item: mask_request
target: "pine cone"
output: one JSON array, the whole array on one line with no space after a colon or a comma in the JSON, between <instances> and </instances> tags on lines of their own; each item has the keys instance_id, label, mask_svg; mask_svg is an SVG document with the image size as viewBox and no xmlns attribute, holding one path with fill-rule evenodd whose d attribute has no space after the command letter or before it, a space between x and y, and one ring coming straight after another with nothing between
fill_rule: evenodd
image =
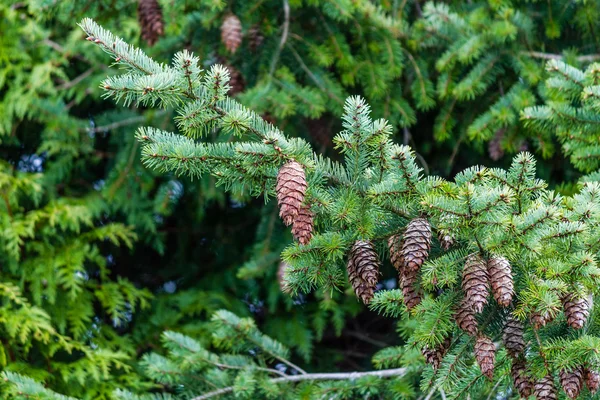
<instances>
[{"instance_id":1,"label":"pine cone","mask_svg":"<svg viewBox=\"0 0 600 400\"><path fill-rule=\"evenodd\" d=\"M584 371L584 377L585 383L591 393L594 394L597 392L600 386L600 373L596 371L589 368L585 368Z\"/></svg>"},{"instance_id":2,"label":"pine cone","mask_svg":"<svg viewBox=\"0 0 600 400\"><path fill-rule=\"evenodd\" d=\"M291 225L299 213L303 202L307 186L306 179L303 167L295 161L290 161L281 167L277 176L276 190L278 202L280 209L279 215L283 220L284 224L288 226Z\"/></svg>"},{"instance_id":3,"label":"pine cone","mask_svg":"<svg viewBox=\"0 0 600 400\"><path fill-rule=\"evenodd\" d=\"M415 218L408 223L404 235L404 239L402 247L402 256L405 268L411 271L418 271L427 258L430 250L431 234L431 228L429 222L423 218Z\"/></svg>"},{"instance_id":4,"label":"pine cone","mask_svg":"<svg viewBox=\"0 0 600 400\"><path fill-rule=\"evenodd\" d=\"M588 301L584 298L579 298L572 294L567 294L563 299L563 306L565 315L567 319L567 323L574 329L580 329L584 326L589 314L589 305Z\"/></svg>"},{"instance_id":5,"label":"pine cone","mask_svg":"<svg viewBox=\"0 0 600 400\"><path fill-rule=\"evenodd\" d=\"M533 383L530 376L528 374L524 358L513 360L511 368L511 375L513 380L513 384L515 388L519 394L521 398L527 399L532 394L533 388Z\"/></svg>"},{"instance_id":6,"label":"pine cone","mask_svg":"<svg viewBox=\"0 0 600 400\"><path fill-rule=\"evenodd\" d=\"M470 305L465 303L465 301L463 300L456 311L455 315L455 319L459 328L471 336L476 336L478 328L478 323L476 319L475 315Z\"/></svg>"},{"instance_id":7,"label":"pine cone","mask_svg":"<svg viewBox=\"0 0 600 400\"><path fill-rule=\"evenodd\" d=\"M432 365L436 371L439 367L443 358L447 352L450 347L451 343L451 337L447 337L441 344L431 350L426 347L422 348L422 352L428 364Z\"/></svg>"},{"instance_id":8,"label":"pine cone","mask_svg":"<svg viewBox=\"0 0 600 400\"><path fill-rule=\"evenodd\" d=\"M485 261L477 254L471 254L466 261L463 270L463 274L462 287L466 304L470 305L476 313L481 313L484 307L488 302L487 298L489 290L489 281L487 269Z\"/></svg>"},{"instance_id":9,"label":"pine cone","mask_svg":"<svg viewBox=\"0 0 600 400\"><path fill-rule=\"evenodd\" d=\"M438 240L440 244L441 247L446 251L450 249L454 244L455 240L454 236L451 235L449 230L445 229L439 229L438 232Z\"/></svg>"},{"instance_id":10,"label":"pine cone","mask_svg":"<svg viewBox=\"0 0 600 400\"><path fill-rule=\"evenodd\" d=\"M483 375L487 376L490 381L493 377L495 357L495 352L496 350L494 344L490 338L483 335L479 335L476 340L474 350L476 359L479 365L481 371Z\"/></svg>"},{"instance_id":11,"label":"pine cone","mask_svg":"<svg viewBox=\"0 0 600 400\"><path fill-rule=\"evenodd\" d=\"M279 264L277 274L277 278L280 288L283 293L289 294L291 291L290 287L288 286L287 282L284 277L286 271L289 266L289 264L288 264L283 261L282 260Z\"/></svg>"},{"instance_id":12,"label":"pine cone","mask_svg":"<svg viewBox=\"0 0 600 400\"><path fill-rule=\"evenodd\" d=\"M291 232L294 237L300 244L305 245L309 243L312 237L312 233L314 224L313 219L313 214L311 211L309 206L303 205L300 209L297 216L294 220Z\"/></svg>"},{"instance_id":13,"label":"pine cone","mask_svg":"<svg viewBox=\"0 0 600 400\"><path fill-rule=\"evenodd\" d=\"M257 48L261 46L264 40L264 36L262 34L258 25L254 25L248 30L247 34L248 38L249 46L252 51L256 51Z\"/></svg>"},{"instance_id":14,"label":"pine cone","mask_svg":"<svg viewBox=\"0 0 600 400\"><path fill-rule=\"evenodd\" d=\"M537 400L557 400L558 396L557 397L557 392L552 375L547 375L544 377L537 381L534 385L534 395Z\"/></svg>"},{"instance_id":15,"label":"pine cone","mask_svg":"<svg viewBox=\"0 0 600 400\"><path fill-rule=\"evenodd\" d=\"M239 93L243 92L245 88L245 83L243 77L238 69L230 65L225 64L226 68L228 69L230 78L229 83L230 88L228 92L228 95L233 97Z\"/></svg>"},{"instance_id":16,"label":"pine cone","mask_svg":"<svg viewBox=\"0 0 600 400\"><path fill-rule=\"evenodd\" d=\"M417 306L422 300L420 291L419 291L417 286L418 278L418 271L411 271L405 268L399 275L399 285L402 291L403 295L403 300L406 307L410 310Z\"/></svg>"},{"instance_id":17,"label":"pine cone","mask_svg":"<svg viewBox=\"0 0 600 400\"><path fill-rule=\"evenodd\" d=\"M504 156L504 151L502 148L501 141L503 140L504 136L506 130L502 128L496 131L493 139L488 142L488 154L492 160L497 161Z\"/></svg>"},{"instance_id":18,"label":"pine cone","mask_svg":"<svg viewBox=\"0 0 600 400\"><path fill-rule=\"evenodd\" d=\"M492 257L488 262L488 272L492 289L492 293L494 298L499 305L503 307L508 307L512 302L514 292L512 275L511 274L511 266L507 259L503 257Z\"/></svg>"},{"instance_id":19,"label":"pine cone","mask_svg":"<svg viewBox=\"0 0 600 400\"><path fill-rule=\"evenodd\" d=\"M347 267L348 274L350 283L354 289L357 296L367 305L373 297L378 280L379 270L379 259L373 245L370 241L359 241L355 242L350 252Z\"/></svg>"},{"instance_id":20,"label":"pine cone","mask_svg":"<svg viewBox=\"0 0 600 400\"><path fill-rule=\"evenodd\" d=\"M232 53L235 53L240 45L242 40L242 26L240 21L238 17L233 14L229 14L229 15L225 17L221 26L221 38L223 43L228 51Z\"/></svg>"},{"instance_id":21,"label":"pine cone","mask_svg":"<svg viewBox=\"0 0 600 400\"><path fill-rule=\"evenodd\" d=\"M142 38L147 42L149 46L153 46L160 36L164 35L164 22L161 8L157 0L139 0L138 7L138 18L141 29Z\"/></svg>"},{"instance_id":22,"label":"pine cone","mask_svg":"<svg viewBox=\"0 0 600 400\"><path fill-rule=\"evenodd\" d=\"M402 272L403 261L401 253L402 243L402 238L400 234L392 235L388 240L388 246L390 254L390 260L395 269L400 273Z\"/></svg>"},{"instance_id":23,"label":"pine cone","mask_svg":"<svg viewBox=\"0 0 600 400\"><path fill-rule=\"evenodd\" d=\"M532 325L536 330L544 326L553 320L553 317L547 312L543 314L539 312L533 312L530 317Z\"/></svg>"},{"instance_id":24,"label":"pine cone","mask_svg":"<svg viewBox=\"0 0 600 400\"><path fill-rule=\"evenodd\" d=\"M515 358L522 354L525 348L525 342L523 336L523 326L519 321L512 317L508 317L504 326L503 331L503 340L505 347L507 351L511 357Z\"/></svg>"},{"instance_id":25,"label":"pine cone","mask_svg":"<svg viewBox=\"0 0 600 400\"><path fill-rule=\"evenodd\" d=\"M576 367L573 371L569 371L561 370L559 374L560 383L564 390L567 395L570 399L574 399L578 397L581 391L583 384L583 367Z\"/></svg>"}]
</instances>

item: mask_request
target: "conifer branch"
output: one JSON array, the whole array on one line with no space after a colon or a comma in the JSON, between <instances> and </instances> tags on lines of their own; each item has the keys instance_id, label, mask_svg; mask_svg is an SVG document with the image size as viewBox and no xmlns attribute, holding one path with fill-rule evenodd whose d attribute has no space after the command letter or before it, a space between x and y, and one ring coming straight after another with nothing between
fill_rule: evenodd
<instances>
[{"instance_id":1,"label":"conifer branch","mask_svg":"<svg viewBox=\"0 0 600 400\"><path fill-rule=\"evenodd\" d=\"M375 371L338 373L310 373L298 375L291 375L284 377L271 379L269 382L274 384L292 382L308 381L331 380L354 380L368 376L373 376L378 378L397 377L404 376L408 370L407 368L399 368L395 369L391 369ZM190 400L203 400L230 393L234 390L234 386L230 386L195 397Z\"/></svg>"}]
</instances>

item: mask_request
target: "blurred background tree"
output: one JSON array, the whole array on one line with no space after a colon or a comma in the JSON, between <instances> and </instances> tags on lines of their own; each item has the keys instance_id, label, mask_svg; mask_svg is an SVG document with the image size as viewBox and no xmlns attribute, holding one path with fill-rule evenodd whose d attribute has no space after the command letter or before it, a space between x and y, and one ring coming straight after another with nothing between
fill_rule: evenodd
<instances>
[{"instance_id":1,"label":"blurred background tree","mask_svg":"<svg viewBox=\"0 0 600 400\"><path fill-rule=\"evenodd\" d=\"M139 145L132 134L142 124L173 131L173 109L122 108L103 100L99 82L112 72L100 61L98 49L87 44L75 22L88 16L165 63L181 48L198 54L204 67L217 63L227 65L233 78L231 95L292 135L308 139L320 153L334 156L332 138L341 128L339 117L346 96L361 93L372 106L374 116L390 119L396 142L412 145L425 172L447 176L475 164L507 166L514 153L525 148L540 156L538 174L569 193L579 173L567 163L551 130L527 130L519 120L519 111L545 99L545 62L558 58L580 67L598 59L597 21L600 14L598 2L492 2L346 1L140 1L54 2L42 0L0 1L0 179L2 302L0 365L5 369L34 377L60 392L82 398L107 398L115 388L147 385L132 368L135 357L157 346L162 330L176 330L198 338L207 337L207 317L223 307L241 316L253 316L261 330L291 348L293 361L310 364L313 370L368 370L371 356L380 347L400 343L392 321L367 311L352 296L324 291L292 298L282 293L278 276L281 249L292 239L279 221L275 205L247 195L227 196L209 176L196 180L158 174L141 166ZM381 283L390 289L397 284L393 279Z\"/></svg>"}]
</instances>

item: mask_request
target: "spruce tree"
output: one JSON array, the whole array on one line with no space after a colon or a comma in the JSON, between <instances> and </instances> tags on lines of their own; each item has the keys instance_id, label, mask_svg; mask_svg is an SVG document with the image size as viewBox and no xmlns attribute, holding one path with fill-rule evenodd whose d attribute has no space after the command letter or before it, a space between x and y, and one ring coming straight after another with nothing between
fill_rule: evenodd
<instances>
[{"instance_id":1,"label":"spruce tree","mask_svg":"<svg viewBox=\"0 0 600 400\"><path fill-rule=\"evenodd\" d=\"M230 393L242 397L288 394L339 392L343 396L358 394L402 393L397 379L378 380L374 377L405 377L411 369L397 368L415 350L439 349L441 359L422 371L421 386L423 393L438 392L449 398L478 398L498 392L528 392L524 379L531 379L533 392L539 399L556 398L558 380L569 397L581 389L571 371L599 368L595 349L600 345L594 308L578 315L586 329L582 331L571 322L575 300L595 297L600 273L596 262L600 183L587 179L573 196L561 196L535 177L535 160L528 152L517 155L509 169L472 167L456 175L452 181L423 174L410 147L394 144L387 121L370 119L370 106L360 97L349 97L344 104L343 129L333 140L344 161L340 163L317 155L304 140L285 136L282 131L227 96L228 69L216 65L202 72L195 57L186 50L175 55L172 66L158 63L86 18L81 24L89 39L129 70L100 84L116 102L178 107L177 123L181 133L170 133L153 127L139 128L136 136L142 147L142 163L161 172L197 177L211 173L227 190L274 198L278 179L302 187L294 202L280 202L281 209L297 210L300 204L310 205L317 226L309 243L291 243L281 254L287 265L283 278L291 293L353 289L365 301L365 289L358 290L354 279L372 279L370 263L377 264L377 253L384 254L390 237L431 227L454 233L455 246L446 252L438 242L424 252L422 245L409 246L415 235L405 237L401 257L403 270L419 272L412 283L422 291L422 301L412 309L403 304L403 289L379 290L368 296L370 309L399 320L407 346L386 348L374 357L374 366L388 369L355 375L312 374L290 362L285 348L258 331L252 321L221 310L213 319L213 346L238 355L214 355L189 338L167 332L166 343L171 359L152 354L145 357L148 376L174 389L183 387L184 395L207 398ZM502 339L505 322L514 318L524 326L524 353L511 342L507 349L494 343ZM511 282L516 298L508 305L502 297L489 292L491 275ZM461 332L454 312L458 306L471 313L476 336ZM186 383L187 367L195 372L206 366L208 382ZM209 144L201 139L215 130L222 139ZM295 381L338 381L321 385L302 385ZM281 170L292 166L295 173L284 179ZM283 217L295 220L299 212L285 212ZM511 267L497 272L504 259ZM273 368L277 361L284 365L285 372ZM344 273L348 257L354 268Z\"/></svg>"}]
</instances>

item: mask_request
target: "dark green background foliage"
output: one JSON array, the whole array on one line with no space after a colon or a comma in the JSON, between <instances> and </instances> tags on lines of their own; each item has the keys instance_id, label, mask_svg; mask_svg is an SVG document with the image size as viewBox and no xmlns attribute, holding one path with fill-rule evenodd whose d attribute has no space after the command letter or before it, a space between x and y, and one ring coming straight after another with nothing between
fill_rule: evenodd
<instances>
[{"instance_id":1,"label":"dark green background foliage","mask_svg":"<svg viewBox=\"0 0 600 400\"><path fill-rule=\"evenodd\" d=\"M185 48L199 57L202 69L221 62L240 71L246 88L234 98L281 128L289 136L309 140L314 150L340 162L343 157L334 149L333 136L344 128L340 119L347 96L361 94L371 106L373 119L387 118L393 142L412 146L423 173L450 177L472 165L509 167L514 154L526 149L537 157L537 175L567 195L575 192L580 175L590 173L588 180L597 180L598 166L579 157L598 138L596 94L582 72L559 63L559 59L581 69L599 59L599 2L452 1L435 3L412 1L334 1L203 1L161 0L166 34L151 48L141 41L136 1L0 1L0 368L21 385L0 384L0 395L19 398L24 387L40 398L51 395L24 376L66 395L85 399L126 398L131 394L114 390L177 392L147 371L152 359L139 360L150 351L185 358L172 344L189 340L171 332L192 336L201 346L210 347L214 334L229 337L219 322L231 317L216 311L224 309L241 317L284 345L283 356L310 372L372 370L372 355L383 348L402 345L416 326L379 315L358 303L351 292L321 289L291 297L281 292L278 273L282 250L293 240L279 219L277 205L248 193L227 193L208 173L199 178L158 172L140 163L141 146L133 134L140 125L175 131L175 107L123 106L102 98L101 80L124 71L109 67L110 59L88 41L76 22L87 16L160 62L170 62L175 53ZM417 398L423 361L417 348L403 353L401 362L417 372L386 387L381 397ZM243 41L236 54L230 54L221 42L219 29L224 17L233 12L242 21ZM577 125L578 146L569 143L573 122L552 112L566 109L589 121ZM382 287L395 288L391 265L384 262ZM367 381L340 393L350 399L374 383ZM573 79L548 81L547 60L554 69ZM391 366L382 351L373 361L377 368ZM257 47L251 44L256 31L264 38ZM220 141L214 131L200 141ZM577 100L583 91L591 100L583 105Z\"/></svg>"}]
</instances>

